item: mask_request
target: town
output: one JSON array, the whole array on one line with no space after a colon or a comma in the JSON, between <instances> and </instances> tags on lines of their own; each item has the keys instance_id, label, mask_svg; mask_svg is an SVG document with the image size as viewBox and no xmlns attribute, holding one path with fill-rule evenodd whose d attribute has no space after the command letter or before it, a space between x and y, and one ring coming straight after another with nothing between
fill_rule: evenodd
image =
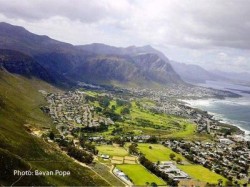
<instances>
[{"instance_id":1,"label":"town","mask_svg":"<svg viewBox=\"0 0 250 187\"><path fill-rule=\"evenodd\" d=\"M244 181L249 182L250 144L242 138L243 132L236 127L219 122L206 112L187 106L183 102L178 100L178 89L174 91L164 92L160 91L128 89L113 89L109 90L98 87L97 91L90 91L83 89L59 93L43 93L49 105L42 107L43 111L50 115L58 132L54 138L49 137L48 141L62 142L62 140L72 144L76 149L85 150L90 154L98 155L101 159L109 162L114 166L121 164L127 159L114 155L97 148L104 146L111 146L115 144L125 148L129 152L125 145L146 143L161 144L175 153L181 155L189 162L200 165L224 177L238 185L238 181ZM159 136L157 134L145 133L142 129L146 129L140 127L141 123L151 124L156 128L163 132L167 132L168 127L161 126L159 127L149 120L141 120L133 126L133 132L124 132L126 121L133 123L134 120L128 116L133 116L133 102L137 102L137 104L142 111L147 111L153 115L170 115L179 116L184 119L195 125L195 133L199 136L210 137L206 140L192 139L192 137L183 137L181 138ZM180 169L178 163L182 165L182 160L177 161L173 159L159 160L159 163L152 162L154 168L166 174L171 180L181 182L188 180L195 180L188 173ZM208 92L202 88L193 88L201 91L193 91L191 95L187 95L186 98L203 97L211 97L217 95L225 97L229 93L212 90ZM126 174L116 166L113 174L129 186L134 184ZM130 153L131 156L135 156L133 163L143 163L140 161L141 155L148 155L138 150L134 153ZM97 152L90 151L83 142L83 137L85 142L89 142L96 147ZM186 128L181 128L181 120L173 124L180 127L178 131ZM146 98L154 103L146 102L138 102ZM200 181L195 181L196 185ZM116 103L120 103L119 107ZM117 138L117 131L119 135ZM191 134L186 136L193 136Z\"/></svg>"}]
</instances>

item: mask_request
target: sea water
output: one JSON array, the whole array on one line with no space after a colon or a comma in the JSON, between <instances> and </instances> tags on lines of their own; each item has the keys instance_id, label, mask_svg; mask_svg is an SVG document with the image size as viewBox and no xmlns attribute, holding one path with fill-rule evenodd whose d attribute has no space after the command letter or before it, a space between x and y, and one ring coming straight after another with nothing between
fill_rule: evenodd
<instances>
[{"instance_id":1,"label":"sea water","mask_svg":"<svg viewBox=\"0 0 250 187\"><path fill-rule=\"evenodd\" d=\"M187 100L183 100L189 105L193 107L208 111L210 114L214 115L214 118L223 122L234 125L245 131L245 139L250 140L250 87L239 85L223 82L207 81L206 84L199 84L199 86L214 88L222 90L226 90L229 91L242 95L242 97L238 98L213 99L209 99Z\"/></svg>"}]
</instances>

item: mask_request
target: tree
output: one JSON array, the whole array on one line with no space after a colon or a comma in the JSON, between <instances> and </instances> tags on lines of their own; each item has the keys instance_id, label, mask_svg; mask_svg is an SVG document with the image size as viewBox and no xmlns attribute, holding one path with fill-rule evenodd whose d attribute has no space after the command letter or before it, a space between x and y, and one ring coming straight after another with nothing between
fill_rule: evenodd
<instances>
[{"instance_id":1,"label":"tree","mask_svg":"<svg viewBox=\"0 0 250 187\"><path fill-rule=\"evenodd\" d=\"M154 182L152 182L151 185L153 187L157 187L157 184Z\"/></svg>"},{"instance_id":2,"label":"tree","mask_svg":"<svg viewBox=\"0 0 250 187\"><path fill-rule=\"evenodd\" d=\"M115 105L112 105L111 108L112 111L115 111L116 108Z\"/></svg>"},{"instance_id":3,"label":"tree","mask_svg":"<svg viewBox=\"0 0 250 187\"><path fill-rule=\"evenodd\" d=\"M222 179L218 179L218 185L221 186L222 186L223 180Z\"/></svg>"},{"instance_id":4,"label":"tree","mask_svg":"<svg viewBox=\"0 0 250 187\"><path fill-rule=\"evenodd\" d=\"M111 140L115 143L119 144L120 147L123 147L125 143L124 139L123 139L120 137L117 136L115 137Z\"/></svg>"},{"instance_id":5,"label":"tree","mask_svg":"<svg viewBox=\"0 0 250 187\"><path fill-rule=\"evenodd\" d=\"M170 159L173 160L175 160L173 159L177 156L173 153L170 153Z\"/></svg>"},{"instance_id":6,"label":"tree","mask_svg":"<svg viewBox=\"0 0 250 187\"><path fill-rule=\"evenodd\" d=\"M177 163L181 163L182 161L182 159L178 157L176 161Z\"/></svg>"},{"instance_id":7,"label":"tree","mask_svg":"<svg viewBox=\"0 0 250 187\"><path fill-rule=\"evenodd\" d=\"M130 112L129 108L126 107L121 110L121 114L126 115L126 114L130 114Z\"/></svg>"},{"instance_id":8,"label":"tree","mask_svg":"<svg viewBox=\"0 0 250 187\"><path fill-rule=\"evenodd\" d=\"M146 141L149 143L157 143L158 139L157 140L156 136L152 136Z\"/></svg>"},{"instance_id":9,"label":"tree","mask_svg":"<svg viewBox=\"0 0 250 187\"><path fill-rule=\"evenodd\" d=\"M95 107L95 111L98 113L102 112L102 108L100 107Z\"/></svg>"},{"instance_id":10,"label":"tree","mask_svg":"<svg viewBox=\"0 0 250 187\"><path fill-rule=\"evenodd\" d=\"M55 136L53 132L51 131L49 135L49 138L52 140L54 140Z\"/></svg>"},{"instance_id":11,"label":"tree","mask_svg":"<svg viewBox=\"0 0 250 187\"><path fill-rule=\"evenodd\" d=\"M137 144L132 144L128 147L129 151L130 154L138 155L139 153L138 154L138 149L136 145Z\"/></svg>"},{"instance_id":12,"label":"tree","mask_svg":"<svg viewBox=\"0 0 250 187\"><path fill-rule=\"evenodd\" d=\"M110 105L110 98L106 96L102 97L99 98L99 103L101 107L106 108Z\"/></svg>"},{"instance_id":13,"label":"tree","mask_svg":"<svg viewBox=\"0 0 250 187\"><path fill-rule=\"evenodd\" d=\"M88 163L88 164L92 163L93 159L93 158L92 154L90 154L82 150L76 148L72 146L68 148L68 155L76 159L81 162Z\"/></svg>"}]
</instances>

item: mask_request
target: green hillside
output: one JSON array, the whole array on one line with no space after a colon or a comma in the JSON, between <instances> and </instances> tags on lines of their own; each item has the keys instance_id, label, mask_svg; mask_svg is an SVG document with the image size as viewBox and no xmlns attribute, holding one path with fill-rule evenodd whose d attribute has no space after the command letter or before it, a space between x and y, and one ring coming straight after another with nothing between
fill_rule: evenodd
<instances>
[{"instance_id":1,"label":"green hillside","mask_svg":"<svg viewBox=\"0 0 250 187\"><path fill-rule=\"evenodd\" d=\"M50 128L51 120L38 108L45 103L45 101L42 95L38 90L56 91L56 89L44 82L33 79L29 79L8 73L0 69L0 177L0 184L9 186L13 184L26 186L29 185L65 185L86 186L108 185L102 178L91 170L76 163L70 158L61 152L56 146L57 145L47 143L40 138L29 133L27 129L27 126L41 130L46 128ZM59 170L70 171L71 175L66 177L58 176L39 176L25 177L13 176L13 170L28 170L35 171L36 169L43 171L52 171Z\"/></svg>"}]
</instances>

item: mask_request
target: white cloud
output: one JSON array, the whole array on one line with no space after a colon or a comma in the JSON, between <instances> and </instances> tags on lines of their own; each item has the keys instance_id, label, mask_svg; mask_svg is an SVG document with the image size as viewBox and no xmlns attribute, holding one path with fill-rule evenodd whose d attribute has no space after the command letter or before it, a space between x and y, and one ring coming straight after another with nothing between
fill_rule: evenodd
<instances>
[{"instance_id":1,"label":"white cloud","mask_svg":"<svg viewBox=\"0 0 250 187\"><path fill-rule=\"evenodd\" d=\"M29 30L38 34L48 35L56 39L61 40L75 44L83 44L97 42L120 46L137 45L144 45L151 44L164 52L172 59L187 62L195 62L209 68L210 66L223 63L227 64L233 61L243 65L242 60L250 72L248 56L250 48L250 1L242 0L213 0L209 1L201 0L191 0L187 1L179 0L90 0L38 0L34 1L30 0L0 0L0 21L6 21L10 23L20 25L25 27ZM227 57L222 55L218 57L219 52L229 55ZM234 50L241 54L237 54L231 51ZM244 60L236 59L243 56Z\"/></svg>"}]
</instances>

